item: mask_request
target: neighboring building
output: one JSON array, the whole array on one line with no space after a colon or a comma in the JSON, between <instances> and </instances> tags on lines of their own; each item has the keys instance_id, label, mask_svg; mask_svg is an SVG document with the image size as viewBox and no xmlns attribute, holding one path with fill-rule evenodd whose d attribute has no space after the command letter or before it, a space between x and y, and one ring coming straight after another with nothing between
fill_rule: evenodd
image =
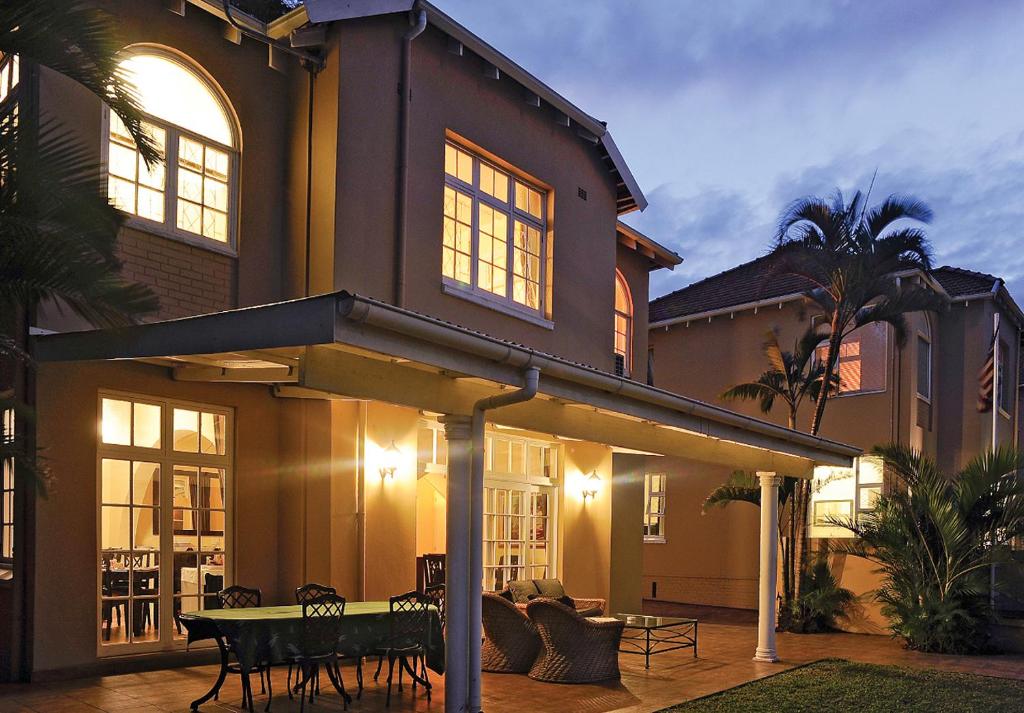
<instances>
[{"instance_id":1,"label":"neighboring building","mask_svg":"<svg viewBox=\"0 0 1024 713\"><path fill-rule=\"evenodd\" d=\"M890 326L866 325L844 341L839 358L840 393L826 407L821 434L869 450L877 444L896 441L909 444L935 459L941 468L952 472L991 447L994 420L998 444L1016 444L1019 425L1018 382L1022 313L998 277L951 267L940 267L927 274L913 273L900 276L949 297L948 312L908 314L908 332L905 344L897 346ZM808 286L802 278L772 274L769 257L762 257L653 300L650 306L650 344L658 387L784 424L788 415L781 403L766 417L754 402L724 402L719 395L736 383L754 380L768 368L761 348L767 332L776 331L782 348L788 351L816 317L801 295ZM756 549L749 538L757 526L757 509L739 504L701 514L701 500L730 475L728 468L711 468L679 459L652 459L648 472L668 475L661 507L664 523L659 538L648 537L644 557L645 598L753 609L757 590ZM845 516L871 509L874 497L886 487L882 464L871 456L859 457L854 469L818 468L810 514L812 538L847 537L849 531L822 525L828 516ZM999 383L995 409L979 412L979 374L989 359L995 315L1000 315ZM842 583L860 594L874 586L863 560L839 558L833 563ZM870 604L852 627L877 632L881 618ZM799 428L808 429L814 404L808 401L801 411Z\"/></svg>"},{"instance_id":2,"label":"neighboring building","mask_svg":"<svg viewBox=\"0 0 1024 713\"><path fill-rule=\"evenodd\" d=\"M441 551L468 562L471 473L482 453L482 571L448 570L448 586L500 588L511 578L561 577L570 593L608 598L617 612L640 608L644 453L688 456L731 467L809 476L815 464L848 465L858 449L801 434L648 387L648 272L676 265L681 258L617 220L646 202L606 128L427 2L345 3L315 0L266 26L242 15L226 18L218 2L105 1L126 41L124 68L134 80L165 163L146 168L120 126L95 97L62 76L22 63L22 111L62 117L107 171L111 197L129 217L119 245L127 277L149 285L162 297L154 322L124 330L87 331L53 310L41 310L35 326L37 435L56 481L45 500L15 481L13 581L0 591L10 602L0 652L15 675L53 676L191 661L176 613L212 605L214 592L231 582L261 587L266 603L288 603L296 586L311 580L330 583L352 600L382 598L414 587L417 556ZM470 415L530 381L540 368L538 395L527 403L489 411L484 435L472 432ZM463 648L474 645L472 612L449 611L447 636ZM449 668L446 684L454 686L464 659Z\"/></svg>"}]
</instances>

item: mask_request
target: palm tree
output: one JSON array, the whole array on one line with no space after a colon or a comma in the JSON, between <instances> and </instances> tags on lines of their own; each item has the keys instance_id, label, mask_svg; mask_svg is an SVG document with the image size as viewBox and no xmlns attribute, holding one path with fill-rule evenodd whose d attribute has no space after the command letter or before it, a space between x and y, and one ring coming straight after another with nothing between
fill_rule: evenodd
<instances>
[{"instance_id":1,"label":"palm tree","mask_svg":"<svg viewBox=\"0 0 1024 713\"><path fill-rule=\"evenodd\" d=\"M108 202L106 184L92 153L50 119L42 123L28 104L18 107L18 114L0 117L0 359L32 368L26 332L30 316L41 302L51 304L58 310L69 310L97 327L129 324L157 307L157 299L147 287L122 281L115 246L123 216ZM143 127L142 114L130 86L119 72L114 19L85 2L74 0L33 0L29 2L0 2L0 56L19 55L22 71L35 63L69 76L100 97L125 124L148 163L159 160L158 152ZM28 476L40 473L31 440L0 428L1 455L14 460L15 472ZM0 413L14 412L21 424L31 423L31 413L11 390L0 392Z\"/></svg>"},{"instance_id":2,"label":"palm tree","mask_svg":"<svg viewBox=\"0 0 1024 713\"><path fill-rule=\"evenodd\" d=\"M799 409L805 398L816 399L821 388L824 367L812 357L822 337L812 326L796 341L792 352L783 351L773 330L766 334L763 350L770 367L755 381L738 384L726 390L721 396L724 400L756 400L762 413L769 414L778 400L786 405L789 429L796 429ZM783 573L782 626L787 628L796 588L796 575L797 543L801 541L805 520L801 518L801 513L806 513L806 506L799 501L798 479L785 477L779 491L779 527ZM750 475L739 473L734 475L731 481L718 487L709 495L704 504L704 511L713 506L723 506L731 502L748 502L760 506L760 486Z\"/></svg>"},{"instance_id":3,"label":"palm tree","mask_svg":"<svg viewBox=\"0 0 1024 713\"><path fill-rule=\"evenodd\" d=\"M737 384L722 393L721 398L725 400L756 400L762 413L769 414L778 399L787 407L789 429L796 429L799 408L806 397L816 402L823 380L824 366L813 358L816 348L823 336L811 327L796 341L792 352L785 352L780 347L777 334L773 331L767 332L763 346L763 351L770 367L755 381Z\"/></svg>"},{"instance_id":4,"label":"palm tree","mask_svg":"<svg viewBox=\"0 0 1024 713\"><path fill-rule=\"evenodd\" d=\"M835 378L840 345L847 336L857 328L874 323L886 323L892 327L897 346L902 347L906 340L907 328L905 315L912 312L945 309L948 301L935 293L914 283L902 284L899 273L916 270L925 271L931 268L930 244L923 230L915 226L894 226L902 220L929 223L933 214L926 204L913 197L893 194L876 206L868 208L867 197L858 190L847 204L838 188L830 199L811 196L800 198L788 206L781 216L772 257L772 273L801 277L813 286L804 293L805 302L825 317L827 337L821 359L824 383L832 383ZM816 436L820 430L826 403L834 389L818 389L809 432ZM806 522L810 499L811 483L806 481L800 483L795 497L797 516ZM808 569L809 541L805 527L799 546L799 595Z\"/></svg>"},{"instance_id":5,"label":"palm tree","mask_svg":"<svg viewBox=\"0 0 1024 713\"><path fill-rule=\"evenodd\" d=\"M1009 559L1008 542L1024 533L1024 454L1003 448L980 455L953 477L940 472L934 462L906 446L894 444L875 448L897 480L878 500L874 511L860 515L857 522L837 520L833 523L850 529L858 538L840 543L838 550L876 563L884 582L874 595L882 604L893 635L904 639L910 649L948 653L969 653L981 650L987 641L989 618L988 574L991 564Z\"/></svg>"},{"instance_id":6,"label":"palm tree","mask_svg":"<svg viewBox=\"0 0 1024 713\"><path fill-rule=\"evenodd\" d=\"M891 195L880 204L868 210L865 196L858 190L848 205L838 188L831 199L809 196L794 201L784 212L780 220L773 257L773 273L799 276L813 285L804 295L807 302L824 316L827 322L827 339L822 357L824 381L831 382L835 375L840 343L854 330L865 325L882 322L891 325L898 345L903 346L907 332L905 316L909 312L944 309L947 302L933 292L914 284L900 284L899 273L910 270L928 271L931 265L929 240L919 227L893 227L894 223L906 219L924 223L930 222L933 212L922 202L909 196ZM809 432L815 435L819 432L830 389L818 390Z\"/></svg>"}]
</instances>

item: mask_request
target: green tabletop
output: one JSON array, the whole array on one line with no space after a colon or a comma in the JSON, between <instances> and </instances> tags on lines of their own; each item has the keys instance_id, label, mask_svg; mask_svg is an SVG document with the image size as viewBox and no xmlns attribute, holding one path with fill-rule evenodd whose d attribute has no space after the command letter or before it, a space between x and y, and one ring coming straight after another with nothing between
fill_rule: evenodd
<instances>
[{"instance_id":1,"label":"green tabletop","mask_svg":"<svg viewBox=\"0 0 1024 713\"><path fill-rule=\"evenodd\" d=\"M302 636L302 609L300 605L201 610L180 613L179 618L188 631L188 642L222 638L243 667L251 669L261 662L281 663L298 654ZM391 617L389 601L370 601L366 602L347 602L342 620L343 633L338 643L338 653L351 656L364 656L374 654L387 643L391 629ZM422 642L426 650L427 665L439 674L444 672L444 646L443 633L437 609L431 605L430 624Z\"/></svg>"}]
</instances>

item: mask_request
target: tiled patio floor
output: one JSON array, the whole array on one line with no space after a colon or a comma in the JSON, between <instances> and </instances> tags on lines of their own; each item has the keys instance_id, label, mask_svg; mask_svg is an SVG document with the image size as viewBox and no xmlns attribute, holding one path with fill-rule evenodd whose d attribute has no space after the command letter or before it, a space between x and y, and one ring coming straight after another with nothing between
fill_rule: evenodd
<instances>
[{"instance_id":1,"label":"tiled patio floor","mask_svg":"<svg viewBox=\"0 0 1024 713\"><path fill-rule=\"evenodd\" d=\"M747 616L707 612L700 633L700 657L695 660L687 650L654 657L650 671L644 671L642 657L621 656L622 680L608 685L570 686L538 683L520 675L484 675L484 710L488 713L524 710L535 711L609 713L613 711L645 713L785 670L799 664L823 658L836 657L865 662L904 665L1024 679L1024 656L954 657L915 654L884 637L838 634L801 636L779 635L779 650L784 662L776 665L754 663L751 659L757 635ZM197 667L38 684L0 686L0 713L31 711L62 712L187 711L189 702L204 692L215 678L216 666ZM443 711L443 677L434 675L434 699L428 703L421 688L394 694L391 711ZM241 692L237 677L230 677L222 690L221 701L209 703L200 710L237 712ZM349 710L384 711L384 686L375 684L369 674L363 696ZM273 711L298 711L298 702L290 703L285 693L284 670L276 669L274 675ZM326 692L309 711L341 711L339 698ZM345 680L351 691L355 686L354 669L345 668ZM262 709L267 697L256 695L257 710Z\"/></svg>"}]
</instances>

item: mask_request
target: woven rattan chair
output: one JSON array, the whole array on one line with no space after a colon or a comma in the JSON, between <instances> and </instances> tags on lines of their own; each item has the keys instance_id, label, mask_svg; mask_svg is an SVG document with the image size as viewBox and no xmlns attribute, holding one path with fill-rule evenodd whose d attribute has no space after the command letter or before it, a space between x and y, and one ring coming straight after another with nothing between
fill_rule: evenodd
<instances>
[{"instance_id":1,"label":"woven rattan chair","mask_svg":"<svg viewBox=\"0 0 1024 713\"><path fill-rule=\"evenodd\" d=\"M505 597L490 593L484 593L482 604L482 619L484 634L481 655L481 667L483 671L495 673L527 673L536 659L541 647L541 641L535 626L524 613Z\"/></svg>"},{"instance_id":2,"label":"woven rattan chair","mask_svg":"<svg viewBox=\"0 0 1024 713\"><path fill-rule=\"evenodd\" d=\"M319 694L319 670L323 668L342 699L345 710L352 698L345 690L338 661L337 649L342 630L342 621L346 602L345 598L333 593L325 593L302 602L302 640L299 653L291 661L297 667L300 678L296 686L300 693L300 712L304 710L307 686L309 690L308 700L313 703L315 695Z\"/></svg>"},{"instance_id":3,"label":"woven rattan chair","mask_svg":"<svg viewBox=\"0 0 1024 713\"><path fill-rule=\"evenodd\" d=\"M624 622L611 619L597 619L581 617L574 609L551 599L536 599L527 604L527 614L537 628L543 648L527 675L536 680L561 683L590 683L619 678L618 653Z\"/></svg>"},{"instance_id":4,"label":"woven rattan chair","mask_svg":"<svg viewBox=\"0 0 1024 713\"><path fill-rule=\"evenodd\" d=\"M261 590L257 588L248 588L237 584L219 591L216 595L220 608L228 609L260 607L262 600ZM254 707L252 690L248 679L248 675L244 675L240 664L233 664L228 666L227 671L240 676L243 690L242 708L252 711ZM269 712L272 695L272 683L268 663L262 662L256 666L255 671L260 675L261 693L265 694L270 691L266 707ZM214 700L220 699L218 693Z\"/></svg>"},{"instance_id":5,"label":"woven rattan chair","mask_svg":"<svg viewBox=\"0 0 1024 713\"><path fill-rule=\"evenodd\" d=\"M570 603L565 599L571 599L573 608L583 617L603 616L607 600L599 598L592 598L568 597L560 581L556 579L546 580L511 580L506 587L505 591L509 592L513 602L524 612L530 598L544 597L559 600L566 604Z\"/></svg>"}]
</instances>

